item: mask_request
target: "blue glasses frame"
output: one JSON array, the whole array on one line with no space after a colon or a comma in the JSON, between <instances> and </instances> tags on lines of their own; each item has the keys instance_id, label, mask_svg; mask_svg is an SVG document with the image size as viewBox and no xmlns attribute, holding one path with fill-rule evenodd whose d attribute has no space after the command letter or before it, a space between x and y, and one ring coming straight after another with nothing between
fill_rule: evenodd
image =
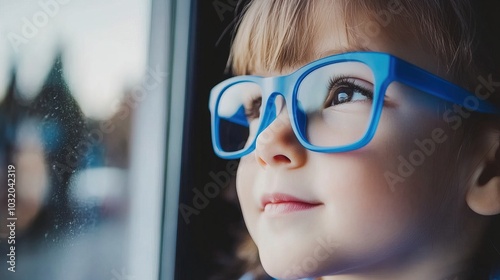
<instances>
[{"instance_id":1,"label":"blue glasses frame","mask_svg":"<svg viewBox=\"0 0 500 280\"><path fill-rule=\"evenodd\" d=\"M284 99L287 107L292 128L299 142L307 149L315 152L330 153L353 151L363 147L369 143L374 136L378 125L383 107L384 97L388 86L393 82L399 82L446 101L457 104L465 104L466 99L474 94L467 90L427 71L390 54L377 52L349 52L325 57L308 64L288 75L272 77L265 77L249 75L232 77L216 85L211 91L209 102L209 109L211 113L212 135L212 142L215 153L220 157L226 159L237 159L254 151L258 135L277 117L272 112L275 105L274 99L280 94ZM373 102L374 106L370 116L370 122L364 136L355 143L336 147L321 147L313 145L307 142L302 125L294 114L297 110L297 94L298 88L304 78L311 72L321 67L339 62L360 62L372 69L374 80ZM241 150L233 152L224 151L221 147L221 141L218 133L220 117L217 113L222 93L229 87L242 82L251 82L257 84L263 89L262 96L262 106L265 106L262 115L262 119L255 137L250 145ZM473 111L484 113L500 114L500 109L488 102L478 98L479 107Z\"/></svg>"}]
</instances>

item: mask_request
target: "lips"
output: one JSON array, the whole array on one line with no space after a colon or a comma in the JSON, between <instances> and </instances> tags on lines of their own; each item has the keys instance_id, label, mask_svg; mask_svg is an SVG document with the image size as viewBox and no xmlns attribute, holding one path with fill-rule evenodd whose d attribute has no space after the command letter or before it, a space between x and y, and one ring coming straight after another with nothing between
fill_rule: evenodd
<instances>
[{"instance_id":1,"label":"lips","mask_svg":"<svg viewBox=\"0 0 500 280\"><path fill-rule=\"evenodd\" d=\"M261 200L261 208L263 212L275 215L278 214L284 214L293 212L309 210L322 204L316 201L309 201L292 196L287 194L279 193L273 193L264 195Z\"/></svg>"}]
</instances>

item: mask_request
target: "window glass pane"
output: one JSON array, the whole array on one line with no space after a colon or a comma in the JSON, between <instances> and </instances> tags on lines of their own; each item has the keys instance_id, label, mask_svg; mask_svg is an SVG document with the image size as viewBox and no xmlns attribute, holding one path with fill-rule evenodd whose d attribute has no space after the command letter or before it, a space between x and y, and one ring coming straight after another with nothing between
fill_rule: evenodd
<instances>
[{"instance_id":1,"label":"window glass pane","mask_svg":"<svg viewBox=\"0 0 500 280\"><path fill-rule=\"evenodd\" d=\"M22 0L16 1L0 0L0 100L0 262L0 279L139 279L141 275L132 275L130 259L131 206L133 199L130 183L130 148L133 144L133 116L147 91L164 80L165 76L147 62L150 24L151 1L139 0ZM9 178L15 178L11 185L7 184ZM162 125L161 121L152 125Z\"/></svg>"}]
</instances>

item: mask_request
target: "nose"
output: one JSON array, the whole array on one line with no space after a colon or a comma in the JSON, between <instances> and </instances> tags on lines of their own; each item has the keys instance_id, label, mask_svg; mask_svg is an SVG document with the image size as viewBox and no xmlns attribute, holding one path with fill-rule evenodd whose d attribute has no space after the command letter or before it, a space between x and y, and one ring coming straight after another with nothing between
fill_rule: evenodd
<instances>
[{"instance_id":1,"label":"nose","mask_svg":"<svg viewBox=\"0 0 500 280\"><path fill-rule=\"evenodd\" d=\"M276 117L259 135L256 141L255 156L258 163L264 168L272 166L277 167L282 167L290 169L299 168L305 164L307 155L307 151L299 142L292 129L286 106L283 106ZM276 103L279 104L284 104L284 101L277 98Z\"/></svg>"}]
</instances>

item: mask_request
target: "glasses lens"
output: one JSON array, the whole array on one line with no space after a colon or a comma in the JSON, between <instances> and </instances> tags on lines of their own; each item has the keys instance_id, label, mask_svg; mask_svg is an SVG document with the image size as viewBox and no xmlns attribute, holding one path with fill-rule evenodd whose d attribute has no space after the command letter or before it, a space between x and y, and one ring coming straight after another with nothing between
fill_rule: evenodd
<instances>
[{"instance_id":1,"label":"glasses lens","mask_svg":"<svg viewBox=\"0 0 500 280\"><path fill-rule=\"evenodd\" d=\"M242 150L252 143L260 123L262 92L258 84L251 82L241 82L232 85L225 89L221 96L217 110L218 120L218 135L220 143L220 148L225 152L234 152Z\"/></svg>"},{"instance_id":2,"label":"glasses lens","mask_svg":"<svg viewBox=\"0 0 500 280\"><path fill-rule=\"evenodd\" d=\"M371 114L373 110L374 84L373 73L367 65L357 62L340 62L319 67L308 74L300 83L296 95L297 103L295 115L301 128L301 134L310 144L320 147L337 147L355 143L365 135L370 122Z\"/></svg>"}]
</instances>

